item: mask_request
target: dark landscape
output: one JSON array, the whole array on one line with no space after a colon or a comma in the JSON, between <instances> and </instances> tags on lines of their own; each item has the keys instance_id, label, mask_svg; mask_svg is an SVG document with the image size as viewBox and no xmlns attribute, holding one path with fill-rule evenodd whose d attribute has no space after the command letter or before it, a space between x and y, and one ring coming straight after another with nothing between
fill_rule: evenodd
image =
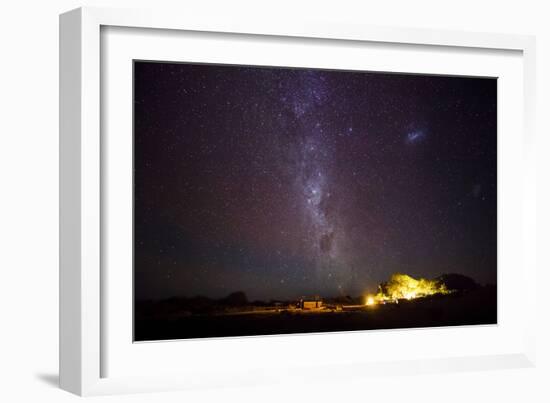
<instances>
[{"instance_id":1,"label":"dark landscape","mask_svg":"<svg viewBox=\"0 0 550 403\"><path fill-rule=\"evenodd\" d=\"M185 298L173 298L160 301L140 301L136 306L135 341L143 341L214 337L285 334L407 328L492 324L497 324L496 286L469 285L446 295L439 294L411 299L401 299L386 303L366 304L365 297L341 297L323 300L322 308L302 309L299 301L259 301L249 302L243 292L236 292L221 300L213 300L205 297Z\"/></svg>"}]
</instances>

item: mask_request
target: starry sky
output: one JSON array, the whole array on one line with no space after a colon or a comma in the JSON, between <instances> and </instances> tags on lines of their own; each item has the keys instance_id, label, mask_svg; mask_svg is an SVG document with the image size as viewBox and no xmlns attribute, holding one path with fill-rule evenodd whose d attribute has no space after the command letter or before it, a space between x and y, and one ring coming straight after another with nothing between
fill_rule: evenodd
<instances>
[{"instance_id":1,"label":"starry sky","mask_svg":"<svg viewBox=\"0 0 550 403\"><path fill-rule=\"evenodd\" d=\"M250 300L291 299L303 296L357 296L373 290L395 271L430 278L452 272L467 275L479 282L496 284L497 228L497 79L308 69L134 61L134 280L136 299L202 295L217 299L235 291L244 291Z\"/></svg>"}]
</instances>

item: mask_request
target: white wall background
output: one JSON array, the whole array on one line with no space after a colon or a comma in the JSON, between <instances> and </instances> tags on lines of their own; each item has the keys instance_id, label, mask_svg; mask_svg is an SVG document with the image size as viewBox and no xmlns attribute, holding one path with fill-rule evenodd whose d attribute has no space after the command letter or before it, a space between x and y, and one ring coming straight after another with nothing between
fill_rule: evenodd
<instances>
[{"instance_id":1,"label":"white wall background","mask_svg":"<svg viewBox=\"0 0 550 403\"><path fill-rule=\"evenodd\" d=\"M47 1L31 0L12 1L0 5L0 258L0 401L11 402L57 402L76 401L76 397L57 389L58 325L58 38L58 14L81 5L120 7L179 7L180 12L220 14L230 18L233 13L245 13L252 18L259 13L271 15L273 19L283 19L288 15L310 15L327 19L379 25L461 29L467 30L532 34L537 35L538 66L538 144L539 182L538 216L539 278L539 312L540 322L538 350L539 364L535 369L494 371L474 373L367 378L329 384L311 384L276 387L264 387L93 398L94 400L123 402L200 401L280 402L285 401L323 402L364 401L450 402L479 401L549 401L550 351L547 344L550 339L550 306L542 293L548 281L550 239L544 229L550 222L546 206L550 205L549 153L550 149L548 114L550 110L550 13L544 1L442 0L325 1L285 0L261 1L229 0L223 1L115 0L102 2L62 0Z\"/></svg>"}]
</instances>

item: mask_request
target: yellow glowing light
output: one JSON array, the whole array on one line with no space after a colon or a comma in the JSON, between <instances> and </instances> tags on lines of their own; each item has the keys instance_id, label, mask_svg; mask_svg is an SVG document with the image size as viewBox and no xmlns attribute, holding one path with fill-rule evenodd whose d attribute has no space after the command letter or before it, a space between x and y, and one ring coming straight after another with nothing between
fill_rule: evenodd
<instances>
[{"instance_id":1,"label":"yellow glowing light","mask_svg":"<svg viewBox=\"0 0 550 403\"><path fill-rule=\"evenodd\" d=\"M392 301L396 302L400 299L405 299L409 300L436 294L448 294L449 292L444 284L440 284L434 280L429 280L421 278L417 280L405 274L396 273L392 275L388 282L380 285L378 294L374 298L375 301L381 303L381 302Z\"/></svg>"},{"instance_id":2,"label":"yellow glowing light","mask_svg":"<svg viewBox=\"0 0 550 403\"><path fill-rule=\"evenodd\" d=\"M368 295L370 296L367 296L366 303L367 306L370 306L375 304L375 300L373 296L372 295Z\"/></svg>"}]
</instances>

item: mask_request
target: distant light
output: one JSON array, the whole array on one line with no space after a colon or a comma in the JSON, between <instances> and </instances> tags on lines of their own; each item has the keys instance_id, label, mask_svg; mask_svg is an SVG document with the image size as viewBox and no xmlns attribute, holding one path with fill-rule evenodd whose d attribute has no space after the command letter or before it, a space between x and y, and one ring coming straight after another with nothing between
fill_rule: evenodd
<instances>
[{"instance_id":1,"label":"distant light","mask_svg":"<svg viewBox=\"0 0 550 403\"><path fill-rule=\"evenodd\" d=\"M368 306L370 306L375 304L375 300L373 296L369 295L368 297L367 295L366 304Z\"/></svg>"}]
</instances>

